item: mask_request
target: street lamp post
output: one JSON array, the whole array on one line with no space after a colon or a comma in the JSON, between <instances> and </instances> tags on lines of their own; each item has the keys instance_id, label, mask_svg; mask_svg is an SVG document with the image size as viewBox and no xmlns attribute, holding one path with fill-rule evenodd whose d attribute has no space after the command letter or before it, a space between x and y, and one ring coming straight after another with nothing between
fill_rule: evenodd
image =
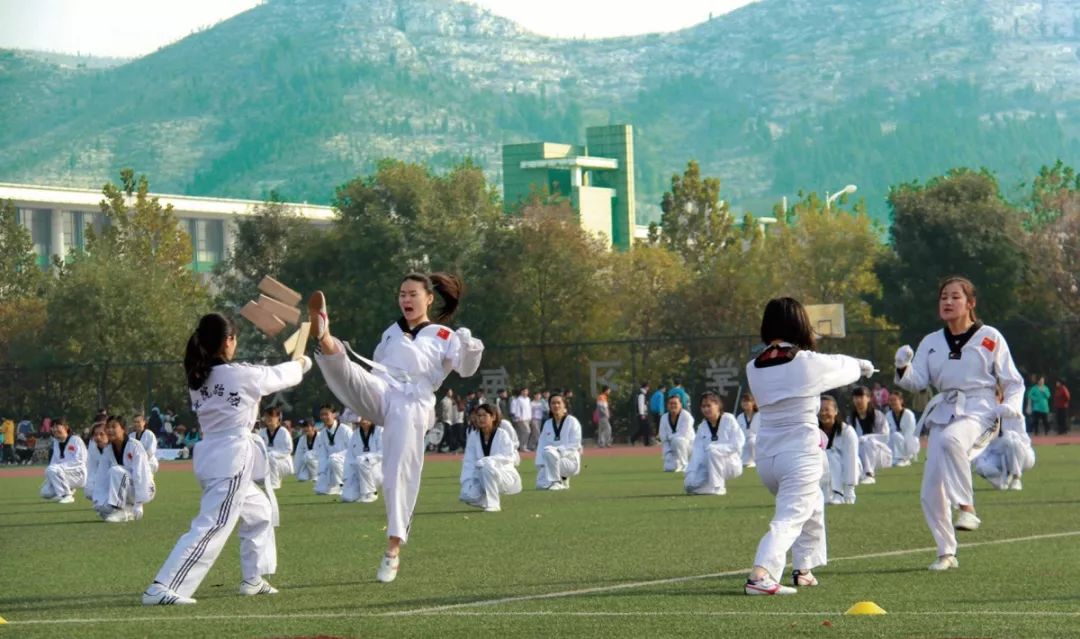
<instances>
[{"instance_id":1,"label":"street lamp post","mask_svg":"<svg viewBox=\"0 0 1080 639\"><path fill-rule=\"evenodd\" d=\"M839 191L830 195L828 191L826 192L827 196L826 203L826 210L830 210L833 202L844 195L853 193L857 191L857 186L853 184L849 184Z\"/></svg>"}]
</instances>

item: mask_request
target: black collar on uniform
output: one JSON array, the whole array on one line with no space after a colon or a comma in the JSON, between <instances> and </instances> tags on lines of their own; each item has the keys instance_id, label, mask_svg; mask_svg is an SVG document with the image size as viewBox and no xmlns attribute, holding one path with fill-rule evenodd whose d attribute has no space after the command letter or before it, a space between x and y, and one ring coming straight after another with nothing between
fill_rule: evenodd
<instances>
[{"instance_id":1,"label":"black collar on uniform","mask_svg":"<svg viewBox=\"0 0 1080 639\"><path fill-rule=\"evenodd\" d=\"M482 431L478 433L480 439L484 457L490 456L493 443L498 427L495 427L492 431L490 437L486 439Z\"/></svg>"},{"instance_id":2,"label":"black collar on uniform","mask_svg":"<svg viewBox=\"0 0 1080 639\"><path fill-rule=\"evenodd\" d=\"M370 452L370 447L369 443L371 435L374 433L374 427L366 433L362 427L358 428L358 432L361 438L363 445L363 452Z\"/></svg>"},{"instance_id":3,"label":"black collar on uniform","mask_svg":"<svg viewBox=\"0 0 1080 639\"><path fill-rule=\"evenodd\" d=\"M313 449L315 441L317 437L317 432L316 434L306 437L307 445L308 449L311 450Z\"/></svg>"},{"instance_id":4,"label":"black collar on uniform","mask_svg":"<svg viewBox=\"0 0 1080 639\"><path fill-rule=\"evenodd\" d=\"M706 419L706 423L710 429L711 437L711 441L717 441L718 437L718 432L720 420L719 418L715 424Z\"/></svg>"},{"instance_id":5,"label":"black collar on uniform","mask_svg":"<svg viewBox=\"0 0 1080 639\"><path fill-rule=\"evenodd\" d=\"M552 419L553 429L555 437L554 438L555 441L560 441L561 431L566 420L569 415L570 414L566 414L561 420L557 421L553 418Z\"/></svg>"},{"instance_id":6,"label":"black collar on uniform","mask_svg":"<svg viewBox=\"0 0 1080 639\"><path fill-rule=\"evenodd\" d=\"M71 434L69 430L69 435L63 442L59 442L59 440L57 440L59 444L59 454L61 459L64 459L65 455L65 450L67 445L71 438Z\"/></svg>"},{"instance_id":7,"label":"black collar on uniform","mask_svg":"<svg viewBox=\"0 0 1080 639\"><path fill-rule=\"evenodd\" d=\"M950 351L949 359L957 360L961 358L962 349L971 338L983 325L980 321L976 321L968 330L959 335L952 335L947 326L942 330Z\"/></svg>"},{"instance_id":8,"label":"black collar on uniform","mask_svg":"<svg viewBox=\"0 0 1080 639\"><path fill-rule=\"evenodd\" d=\"M793 360L800 350L797 346L785 343L781 344L773 344L766 348L754 361L755 368L765 368L785 364Z\"/></svg>"},{"instance_id":9,"label":"black collar on uniform","mask_svg":"<svg viewBox=\"0 0 1080 639\"><path fill-rule=\"evenodd\" d=\"M429 321L420 323L410 329L404 315L397 320L397 325L404 334L409 335L411 339L415 339L421 330L432 323Z\"/></svg>"},{"instance_id":10,"label":"black collar on uniform","mask_svg":"<svg viewBox=\"0 0 1080 639\"><path fill-rule=\"evenodd\" d=\"M268 442L268 447L273 447L274 441L279 431L280 431L281 427L279 426L278 428L272 431L267 427L266 430Z\"/></svg>"},{"instance_id":11,"label":"black collar on uniform","mask_svg":"<svg viewBox=\"0 0 1080 639\"><path fill-rule=\"evenodd\" d=\"M335 445L335 441L337 432L339 425L335 425L335 426L332 430L330 426L325 426L324 431L327 436L328 443L331 447Z\"/></svg>"},{"instance_id":12,"label":"black collar on uniform","mask_svg":"<svg viewBox=\"0 0 1080 639\"><path fill-rule=\"evenodd\" d=\"M123 453L129 441L129 437L125 434L123 441L121 442L118 450L115 443L111 443L111 446L114 457L118 465L123 465Z\"/></svg>"}]
</instances>

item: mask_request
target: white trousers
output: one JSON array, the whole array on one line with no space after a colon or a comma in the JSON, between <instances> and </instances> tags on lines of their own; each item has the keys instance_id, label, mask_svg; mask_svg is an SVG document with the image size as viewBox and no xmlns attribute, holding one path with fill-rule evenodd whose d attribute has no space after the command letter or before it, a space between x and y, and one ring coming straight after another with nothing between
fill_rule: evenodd
<instances>
[{"instance_id":1,"label":"white trousers","mask_svg":"<svg viewBox=\"0 0 1080 639\"><path fill-rule=\"evenodd\" d=\"M756 446L756 433L750 434L746 434L744 445L742 451L742 464L747 465L755 462Z\"/></svg>"},{"instance_id":2,"label":"white trousers","mask_svg":"<svg viewBox=\"0 0 1080 639\"><path fill-rule=\"evenodd\" d=\"M99 474L99 480L94 489L94 508L100 516L104 517L116 509L129 509L134 503L134 492L130 473L123 466L111 466L104 472Z\"/></svg>"},{"instance_id":3,"label":"white trousers","mask_svg":"<svg viewBox=\"0 0 1080 639\"><path fill-rule=\"evenodd\" d=\"M955 555L957 548L955 532L952 521L952 509L964 505L974 505L971 469L971 458L980 453L974 447L989 427L974 417L966 416L946 426L935 424L931 426L921 490L921 503L925 519L937 545L938 555Z\"/></svg>"},{"instance_id":4,"label":"white trousers","mask_svg":"<svg viewBox=\"0 0 1080 639\"><path fill-rule=\"evenodd\" d=\"M340 498L344 502L361 502L368 503L376 501L378 491L383 484L382 455L378 453L369 453L352 458L345 475L345 481Z\"/></svg>"},{"instance_id":5,"label":"white trousers","mask_svg":"<svg viewBox=\"0 0 1080 639\"><path fill-rule=\"evenodd\" d=\"M336 495L341 494L344 481L346 452L339 452L330 455L324 460L319 460L319 466L314 489L315 494Z\"/></svg>"},{"instance_id":6,"label":"white trousers","mask_svg":"<svg viewBox=\"0 0 1080 639\"><path fill-rule=\"evenodd\" d=\"M203 489L199 513L192 521L190 530L181 537L154 580L186 597L191 597L196 591L220 553L233 529L236 528L240 542L240 559L243 579L254 584L261 576L275 573L277 557L275 533L271 520L272 513L270 501L266 493L252 481L253 462L250 458L243 471L231 477L200 481Z\"/></svg>"},{"instance_id":7,"label":"white trousers","mask_svg":"<svg viewBox=\"0 0 1080 639\"><path fill-rule=\"evenodd\" d=\"M824 500L820 486L825 464L821 449L791 452L768 457L758 456L756 461L758 474L766 488L776 496L776 510L768 531L759 543L753 564L763 567L775 580L782 581L787 552L791 549L793 567L798 570L807 570L826 564L826 536L824 516Z\"/></svg>"},{"instance_id":8,"label":"white trousers","mask_svg":"<svg viewBox=\"0 0 1080 639\"><path fill-rule=\"evenodd\" d=\"M46 499L51 499L55 497L63 497L74 494L76 489L84 486L86 482L86 466L73 466L54 464L46 467L45 472L45 479L40 490L40 496Z\"/></svg>"},{"instance_id":9,"label":"white trousers","mask_svg":"<svg viewBox=\"0 0 1080 639\"><path fill-rule=\"evenodd\" d=\"M561 482L569 485L569 477L579 474L581 457L579 451L561 448L556 446L548 446L537 453L540 457L541 463L537 468L536 488L541 489L548 489L551 485Z\"/></svg>"},{"instance_id":10,"label":"white trousers","mask_svg":"<svg viewBox=\"0 0 1080 639\"><path fill-rule=\"evenodd\" d=\"M597 443L598 447L608 447L612 445L613 441L611 423L609 419L601 419L598 424L597 439Z\"/></svg>"},{"instance_id":11,"label":"white trousers","mask_svg":"<svg viewBox=\"0 0 1080 639\"><path fill-rule=\"evenodd\" d=\"M308 451L301 457L301 462L299 467L295 469L295 475L298 481L305 482L314 480L318 477L319 465L318 456L312 451Z\"/></svg>"},{"instance_id":12,"label":"white trousers","mask_svg":"<svg viewBox=\"0 0 1080 639\"><path fill-rule=\"evenodd\" d=\"M918 461L918 455L920 447L920 441L914 430L910 433L894 432L890 434L889 441L892 452L894 465L903 461L914 463Z\"/></svg>"},{"instance_id":13,"label":"white trousers","mask_svg":"<svg viewBox=\"0 0 1080 639\"><path fill-rule=\"evenodd\" d=\"M726 480L732 479L741 475L743 471L741 454L729 452L725 450L718 450L711 444L706 450L706 458L705 463L695 465L693 470L687 472L684 482L684 487L687 493L691 494L712 495L721 495L726 494Z\"/></svg>"},{"instance_id":14,"label":"white trousers","mask_svg":"<svg viewBox=\"0 0 1080 639\"><path fill-rule=\"evenodd\" d=\"M346 357L343 345L338 341L338 353L331 355L316 354L316 359L329 388L340 401L359 415L383 426L382 442L383 452L383 489L387 515L387 536L400 538L403 544L407 541L419 490L424 457L424 437L431 422L435 399L433 394L417 399L389 386L385 380L372 374Z\"/></svg>"},{"instance_id":15,"label":"white trousers","mask_svg":"<svg viewBox=\"0 0 1080 639\"><path fill-rule=\"evenodd\" d=\"M462 502L485 509L497 509L501 507L500 494L511 495L521 493L522 485L520 475L512 465L496 461L489 458L483 458L478 463L478 467L472 477L461 483L461 489L459 498Z\"/></svg>"},{"instance_id":16,"label":"white trousers","mask_svg":"<svg viewBox=\"0 0 1080 639\"><path fill-rule=\"evenodd\" d=\"M276 490L281 487L283 477L294 474L293 460L291 456L270 453L268 456L268 462L269 472L267 480L271 487Z\"/></svg>"},{"instance_id":17,"label":"white trousers","mask_svg":"<svg viewBox=\"0 0 1080 639\"><path fill-rule=\"evenodd\" d=\"M859 454L863 472L868 475L874 475L878 470L891 467L893 463L893 454L888 439L888 435L882 434L863 435L859 439Z\"/></svg>"},{"instance_id":18,"label":"white trousers","mask_svg":"<svg viewBox=\"0 0 1080 639\"><path fill-rule=\"evenodd\" d=\"M665 472L685 472L692 446L692 440L682 437L671 437L663 444L663 458L664 464L663 468Z\"/></svg>"},{"instance_id":19,"label":"white trousers","mask_svg":"<svg viewBox=\"0 0 1080 639\"><path fill-rule=\"evenodd\" d=\"M151 473L156 475L158 473L160 464L158 458L154 455L149 455L148 453L147 458Z\"/></svg>"},{"instance_id":20,"label":"white trousers","mask_svg":"<svg viewBox=\"0 0 1080 639\"><path fill-rule=\"evenodd\" d=\"M855 504L855 486L863 473L861 461L856 457L849 459L844 456L840 449L832 448L826 451L828 467L827 481L823 481L823 486L827 485L829 496L837 496L846 503ZM855 467L854 471L849 467L852 463ZM855 483L848 483L853 477Z\"/></svg>"},{"instance_id":21,"label":"white trousers","mask_svg":"<svg viewBox=\"0 0 1080 639\"><path fill-rule=\"evenodd\" d=\"M984 452L975 459L975 469L978 474L992 481L996 481L1003 476L1010 476L1021 477L1024 471L1031 469L1035 462L1035 453L1032 447L1026 445L1018 434L1011 432L1006 432L1001 436L994 439Z\"/></svg>"}]
</instances>

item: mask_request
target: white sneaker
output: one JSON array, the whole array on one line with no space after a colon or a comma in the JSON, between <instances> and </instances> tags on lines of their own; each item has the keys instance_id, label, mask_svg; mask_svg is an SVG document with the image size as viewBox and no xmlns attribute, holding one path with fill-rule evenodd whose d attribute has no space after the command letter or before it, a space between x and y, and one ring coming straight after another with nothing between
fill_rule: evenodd
<instances>
[{"instance_id":1,"label":"white sneaker","mask_svg":"<svg viewBox=\"0 0 1080 639\"><path fill-rule=\"evenodd\" d=\"M792 582L794 587L812 587L818 585L818 581L811 571L806 571L792 570Z\"/></svg>"},{"instance_id":2,"label":"white sneaker","mask_svg":"<svg viewBox=\"0 0 1080 639\"><path fill-rule=\"evenodd\" d=\"M75 500L73 496L69 494L58 499L57 503L63 504L67 504L74 503Z\"/></svg>"},{"instance_id":3,"label":"white sneaker","mask_svg":"<svg viewBox=\"0 0 1080 639\"><path fill-rule=\"evenodd\" d=\"M196 603L195 599L182 596L161 584L155 582L142 594L142 605L192 605Z\"/></svg>"},{"instance_id":4,"label":"white sneaker","mask_svg":"<svg viewBox=\"0 0 1080 639\"><path fill-rule=\"evenodd\" d=\"M391 557L384 555L376 575L377 581L384 583L389 583L395 580L399 569L400 561L398 556Z\"/></svg>"},{"instance_id":5,"label":"white sneaker","mask_svg":"<svg viewBox=\"0 0 1080 639\"><path fill-rule=\"evenodd\" d=\"M500 506L490 506L488 507L484 507L482 511L487 512L493 513L502 511Z\"/></svg>"},{"instance_id":6,"label":"white sneaker","mask_svg":"<svg viewBox=\"0 0 1080 639\"><path fill-rule=\"evenodd\" d=\"M745 465L745 468L756 468L756 463L753 461L751 461Z\"/></svg>"},{"instance_id":7,"label":"white sneaker","mask_svg":"<svg viewBox=\"0 0 1080 639\"><path fill-rule=\"evenodd\" d=\"M958 530L971 531L977 530L981 524L981 520L971 511L959 511L954 523L954 528Z\"/></svg>"},{"instance_id":8,"label":"white sneaker","mask_svg":"<svg viewBox=\"0 0 1080 639\"><path fill-rule=\"evenodd\" d=\"M907 467L911 465L911 461L907 459L901 459L894 464L895 467Z\"/></svg>"},{"instance_id":9,"label":"white sneaker","mask_svg":"<svg viewBox=\"0 0 1080 639\"><path fill-rule=\"evenodd\" d=\"M865 475L861 480L861 484L867 485L871 485L876 484L876 478L872 475Z\"/></svg>"},{"instance_id":10,"label":"white sneaker","mask_svg":"<svg viewBox=\"0 0 1080 639\"><path fill-rule=\"evenodd\" d=\"M845 503L843 493L833 492L828 499L827 503L831 505L842 505Z\"/></svg>"},{"instance_id":11,"label":"white sneaker","mask_svg":"<svg viewBox=\"0 0 1080 639\"><path fill-rule=\"evenodd\" d=\"M128 513L125 509L115 508L102 518L108 523L126 523L129 519Z\"/></svg>"},{"instance_id":12,"label":"white sneaker","mask_svg":"<svg viewBox=\"0 0 1080 639\"><path fill-rule=\"evenodd\" d=\"M246 596L267 595L277 594L279 591L268 583L265 579L259 578L258 583L253 583L243 580L239 587L239 593Z\"/></svg>"},{"instance_id":13,"label":"white sneaker","mask_svg":"<svg viewBox=\"0 0 1080 639\"><path fill-rule=\"evenodd\" d=\"M946 555L939 558L929 566L929 571L945 571L958 568L959 564L955 556L951 555Z\"/></svg>"},{"instance_id":14,"label":"white sneaker","mask_svg":"<svg viewBox=\"0 0 1080 639\"><path fill-rule=\"evenodd\" d=\"M746 595L758 596L761 595L788 595L797 594L797 589L779 584L769 576L758 580L747 580L744 586L744 591Z\"/></svg>"},{"instance_id":15,"label":"white sneaker","mask_svg":"<svg viewBox=\"0 0 1080 639\"><path fill-rule=\"evenodd\" d=\"M1014 476L1008 486L1008 490L1018 491L1022 491L1022 484L1020 476Z\"/></svg>"},{"instance_id":16,"label":"white sneaker","mask_svg":"<svg viewBox=\"0 0 1080 639\"><path fill-rule=\"evenodd\" d=\"M548 486L547 490L566 490L567 486L561 482L554 482Z\"/></svg>"}]
</instances>

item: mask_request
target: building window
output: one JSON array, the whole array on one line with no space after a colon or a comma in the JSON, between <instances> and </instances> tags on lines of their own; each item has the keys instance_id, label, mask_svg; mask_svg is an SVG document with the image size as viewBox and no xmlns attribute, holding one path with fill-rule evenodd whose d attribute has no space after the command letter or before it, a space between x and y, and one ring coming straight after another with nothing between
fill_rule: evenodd
<instances>
[{"instance_id":1,"label":"building window","mask_svg":"<svg viewBox=\"0 0 1080 639\"><path fill-rule=\"evenodd\" d=\"M81 212L73 211L62 211L63 235L64 245L67 251L74 250L85 251L85 238L84 231L86 223L84 220L85 214Z\"/></svg>"},{"instance_id":2,"label":"building window","mask_svg":"<svg viewBox=\"0 0 1080 639\"><path fill-rule=\"evenodd\" d=\"M195 272L204 273L211 271L223 258L223 222L219 220L195 219L186 219L181 221L182 226L188 233L192 241L193 257L191 267Z\"/></svg>"}]
</instances>

